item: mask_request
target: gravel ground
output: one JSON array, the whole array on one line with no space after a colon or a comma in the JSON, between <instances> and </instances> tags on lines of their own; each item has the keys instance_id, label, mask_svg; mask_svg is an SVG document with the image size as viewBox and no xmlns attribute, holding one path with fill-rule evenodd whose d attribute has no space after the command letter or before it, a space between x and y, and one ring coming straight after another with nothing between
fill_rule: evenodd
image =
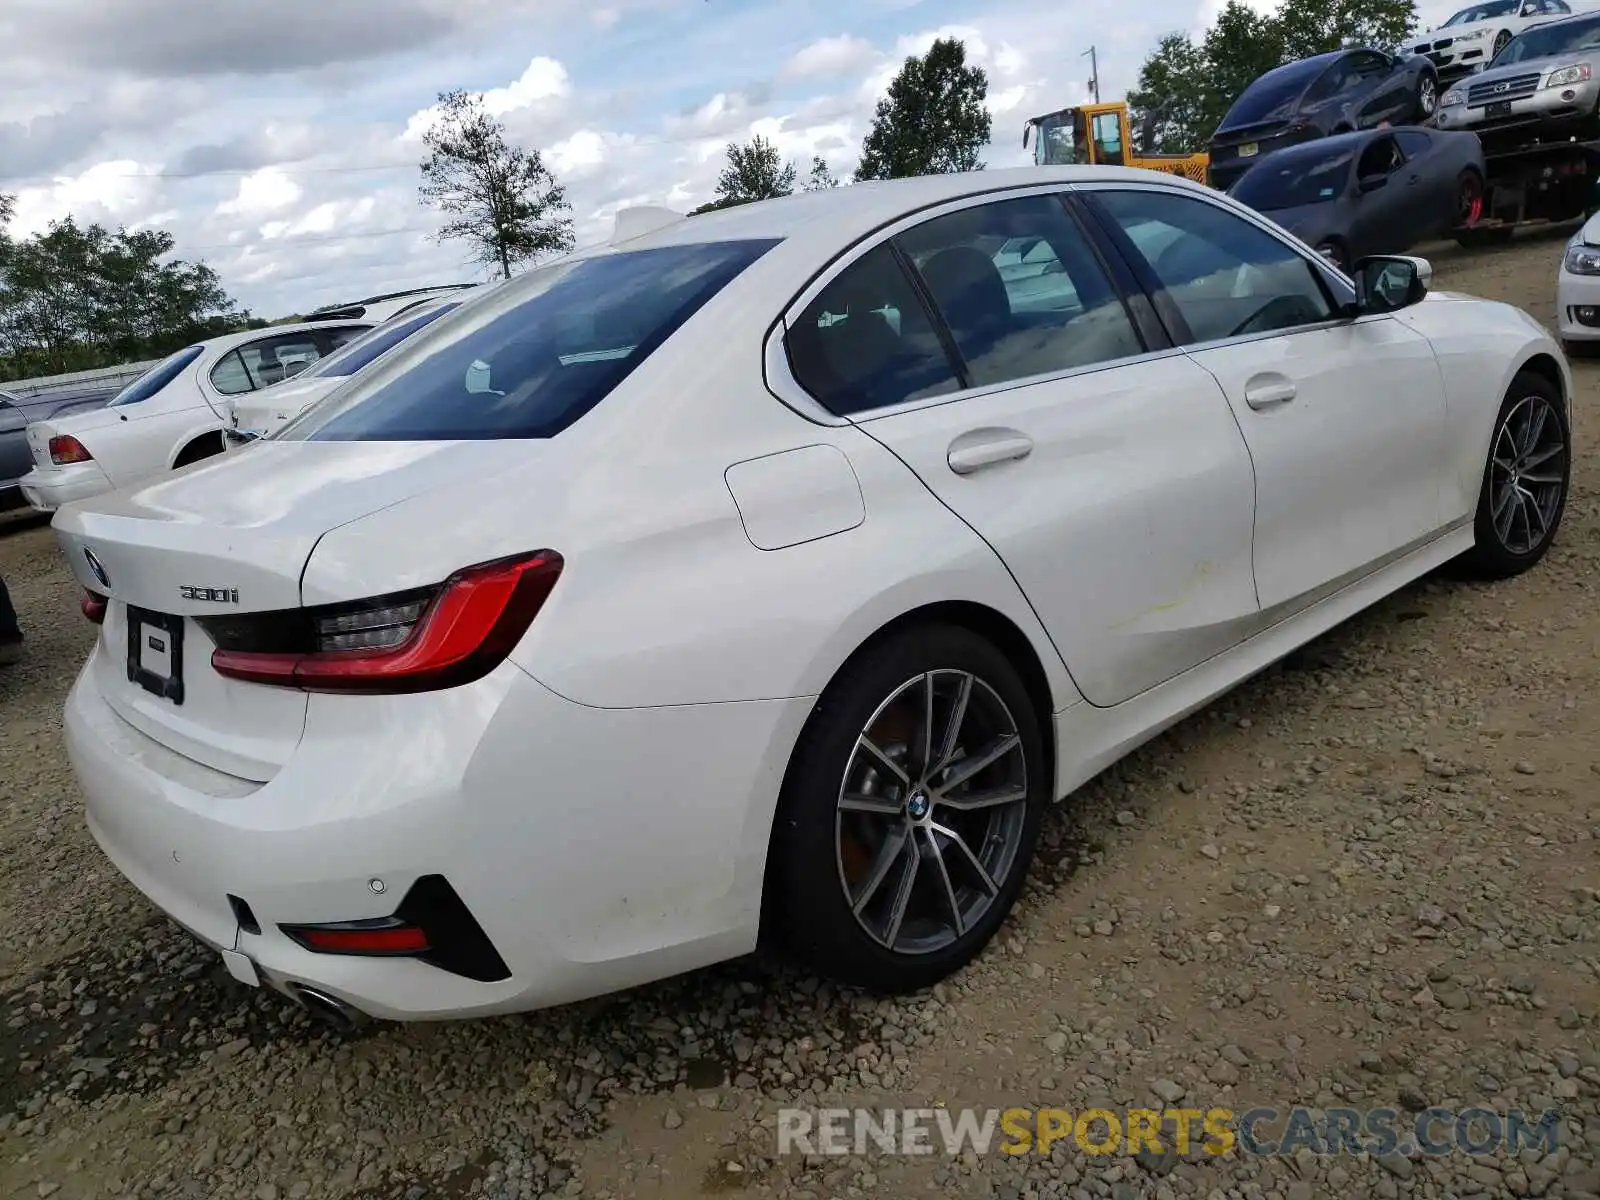
<instances>
[{"instance_id":1,"label":"gravel ground","mask_svg":"<svg viewBox=\"0 0 1600 1200\"><path fill-rule=\"evenodd\" d=\"M1046 847L1015 917L983 960L931 994L892 1003L843 993L765 961L746 961L607 1000L521 1018L327 1034L280 1000L238 986L126 885L92 845L59 740L59 705L91 638L47 526L0 522L0 565L31 637L25 664L0 674L0 1196L290 1197L977 1196L1012 1197L1600 1197L1600 800L1600 696L1595 592L1600 574L1595 428L1600 428L1600 367L1579 362L1575 489L1556 549L1532 575L1493 588L1431 579L1388 601L1202 713L1096 781L1045 826ZM1143 1106L1560 1109L1559 1147L1485 1156L1088 1157L1066 1140L1047 1156L776 1156L774 1121L782 1105L1088 1106ZM1538 240L1474 256L1437 248L1437 285L1509 300L1549 322L1560 241Z\"/></svg>"}]
</instances>

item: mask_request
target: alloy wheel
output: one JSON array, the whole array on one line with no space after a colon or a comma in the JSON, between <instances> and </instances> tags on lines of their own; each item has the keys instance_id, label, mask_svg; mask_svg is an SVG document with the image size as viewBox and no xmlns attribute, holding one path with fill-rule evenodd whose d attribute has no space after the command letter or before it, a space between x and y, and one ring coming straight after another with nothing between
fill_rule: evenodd
<instances>
[{"instance_id":1,"label":"alloy wheel","mask_svg":"<svg viewBox=\"0 0 1600 1200\"><path fill-rule=\"evenodd\" d=\"M1497 431L1490 464L1491 520L1496 537L1506 552L1523 557L1539 549L1550 535L1564 499L1569 448L1564 440L1562 424L1550 398L1531 394L1510 407Z\"/></svg>"},{"instance_id":2,"label":"alloy wheel","mask_svg":"<svg viewBox=\"0 0 1600 1200\"><path fill-rule=\"evenodd\" d=\"M934 670L904 681L876 710L856 740L837 799L836 844L838 873L847 904L863 932L891 952L918 955L943 950L980 922L1001 893L1022 852L1027 822L1029 787L1025 749L1015 718L995 690L980 677L961 670Z\"/></svg>"},{"instance_id":3,"label":"alloy wheel","mask_svg":"<svg viewBox=\"0 0 1600 1200\"><path fill-rule=\"evenodd\" d=\"M1473 226L1482 218L1484 199L1483 187L1477 176L1467 172L1461 183L1458 202L1458 223L1463 226Z\"/></svg>"},{"instance_id":4,"label":"alloy wheel","mask_svg":"<svg viewBox=\"0 0 1600 1200\"><path fill-rule=\"evenodd\" d=\"M1437 91L1435 82L1432 76L1424 75L1419 83L1418 96L1418 106L1421 113L1424 117L1431 115L1435 109L1437 101Z\"/></svg>"}]
</instances>

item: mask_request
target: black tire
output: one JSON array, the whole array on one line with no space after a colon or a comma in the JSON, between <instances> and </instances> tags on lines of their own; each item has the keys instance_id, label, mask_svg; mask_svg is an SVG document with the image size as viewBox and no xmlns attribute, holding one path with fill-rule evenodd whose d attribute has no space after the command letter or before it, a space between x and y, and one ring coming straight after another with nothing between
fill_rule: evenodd
<instances>
[{"instance_id":1,"label":"black tire","mask_svg":"<svg viewBox=\"0 0 1600 1200\"><path fill-rule=\"evenodd\" d=\"M994 645L965 628L940 624L906 628L864 651L845 666L819 699L797 745L782 788L770 852L764 924L781 949L816 974L883 994L924 989L958 971L983 950L1005 919L1024 883L1052 787L1037 709L1013 664ZM993 797L1009 790L1023 795L1006 805L965 813L933 803L920 815L914 808L924 792L914 750L903 758L909 787L882 770L883 791L874 786L870 766L882 760L860 748L869 733L888 743L896 711L889 703L932 671L959 686L959 672L973 677L962 735L985 737L978 714L1002 714L1013 722L1017 748L974 775ZM901 946L930 925L923 917L883 915L878 937L864 929L881 905L893 910L906 875L912 878L905 891L910 901L931 901L934 888L946 914L963 909L962 886L944 886L960 875L975 904L984 903L964 929L947 919L943 945L929 932L924 947ZM1004 845L967 834L973 850L987 856L996 889L989 894L952 842L916 826L913 817L967 833L976 820L991 830L1005 822ZM853 791L902 808L898 815L845 812L840 809L849 783ZM962 744L933 757L946 763L932 778L983 757ZM906 743L925 742L912 726L922 708L919 689L907 703ZM949 702L932 723L943 745L954 702ZM952 796L970 795L966 784L945 785ZM884 833L876 847L868 843L874 828ZM996 856L1009 846L1002 875ZM853 872L860 886L847 896ZM979 745L1001 745L998 734ZM901 849L885 856L894 837Z\"/></svg>"},{"instance_id":2,"label":"black tire","mask_svg":"<svg viewBox=\"0 0 1600 1200\"><path fill-rule=\"evenodd\" d=\"M1516 374L1497 414L1486 460L1474 525L1476 544L1462 559L1463 566L1478 578L1503 579L1523 573L1544 558L1559 529L1570 488L1571 439L1567 408L1557 388L1542 375L1524 370ZM1545 413L1532 446L1518 433L1525 413ZM1528 499L1512 499L1508 505L1504 489L1509 485ZM1524 514L1525 524L1518 522L1518 514Z\"/></svg>"},{"instance_id":3,"label":"black tire","mask_svg":"<svg viewBox=\"0 0 1600 1200\"><path fill-rule=\"evenodd\" d=\"M1509 30L1502 29L1497 33L1491 49L1491 60L1499 54L1509 42L1512 36Z\"/></svg>"},{"instance_id":4,"label":"black tire","mask_svg":"<svg viewBox=\"0 0 1600 1200\"><path fill-rule=\"evenodd\" d=\"M1471 228L1483 219L1487 203L1483 177L1475 168L1469 167L1461 171L1458 177L1458 205L1456 219L1452 228L1462 229ZM1475 213L1473 202L1476 197Z\"/></svg>"},{"instance_id":5,"label":"black tire","mask_svg":"<svg viewBox=\"0 0 1600 1200\"><path fill-rule=\"evenodd\" d=\"M1318 243L1314 248L1342 272L1349 274L1352 265L1348 249L1343 242L1335 238L1330 238Z\"/></svg>"},{"instance_id":6,"label":"black tire","mask_svg":"<svg viewBox=\"0 0 1600 1200\"><path fill-rule=\"evenodd\" d=\"M1440 96L1437 76L1432 71L1424 70L1419 75L1415 98L1414 119L1416 123L1420 124L1432 118L1437 109Z\"/></svg>"}]
</instances>

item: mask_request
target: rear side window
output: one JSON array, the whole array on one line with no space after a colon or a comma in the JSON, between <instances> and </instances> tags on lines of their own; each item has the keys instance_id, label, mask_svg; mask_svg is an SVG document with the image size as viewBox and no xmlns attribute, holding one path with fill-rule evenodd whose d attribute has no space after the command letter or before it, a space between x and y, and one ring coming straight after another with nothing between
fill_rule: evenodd
<instances>
[{"instance_id":1,"label":"rear side window","mask_svg":"<svg viewBox=\"0 0 1600 1200\"><path fill-rule=\"evenodd\" d=\"M802 387L832 413L843 416L954 392L961 386L954 367L889 242L873 248L831 280L791 325L786 341L792 372Z\"/></svg>"},{"instance_id":2,"label":"rear side window","mask_svg":"<svg viewBox=\"0 0 1600 1200\"><path fill-rule=\"evenodd\" d=\"M459 306L459 301L447 304L370 331L367 335L348 343L337 352L320 361L304 373L304 378L345 377L352 375L417 331Z\"/></svg>"},{"instance_id":3,"label":"rear side window","mask_svg":"<svg viewBox=\"0 0 1600 1200\"><path fill-rule=\"evenodd\" d=\"M203 346L195 345L176 352L145 373L121 391L109 402L108 407L135 404L153 397L169 384L203 352Z\"/></svg>"},{"instance_id":4,"label":"rear side window","mask_svg":"<svg viewBox=\"0 0 1600 1200\"><path fill-rule=\"evenodd\" d=\"M613 253L535 269L500 290L496 302L476 307L474 319L415 339L374 371L352 381L337 404L314 406L278 433L279 440L356 441L538 439L556 436L605 398L692 315L777 242L773 240L745 240Z\"/></svg>"}]
</instances>

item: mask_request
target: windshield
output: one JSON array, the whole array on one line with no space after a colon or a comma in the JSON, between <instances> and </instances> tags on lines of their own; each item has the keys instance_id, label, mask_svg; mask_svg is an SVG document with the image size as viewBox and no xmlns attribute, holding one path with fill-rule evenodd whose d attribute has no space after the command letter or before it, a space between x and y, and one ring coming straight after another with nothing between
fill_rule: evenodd
<instances>
[{"instance_id":1,"label":"windshield","mask_svg":"<svg viewBox=\"0 0 1600 1200\"><path fill-rule=\"evenodd\" d=\"M1442 28L1453 27L1514 13L1518 8L1522 0L1491 0L1491 2L1472 6L1456 13L1443 23Z\"/></svg>"},{"instance_id":2,"label":"windshield","mask_svg":"<svg viewBox=\"0 0 1600 1200\"><path fill-rule=\"evenodd\" d=\"M337 352L322 359L297 377L302 379L310 378L347 377L355 373L414 333L460 305L461 301L455 301L415 314L411 314L374 329L343 347Z\"/></svg>"},{"instance_id":3,"label":"windshield","mask_svg":"<svg viewBox=\"0 0 1600 1200\"><path fill-rule=\"evenodd\" d=\"M1270 211L1328 202L1344 194L1351 174L1353 150L1345 150L1323 155L1298 155L1284 163L1279 156L1268 157L1242 177L1229 192L1234 198L1259 211Z\"/></svg>"},{"instance_id":4,"label":"windshield","mask_svg":"<svg viewBox=\"0 0 1600 1200\"><path fill-rule=\"evenodd\" d=\"M1036 165L1068 165L1087 161L1087 146L1081 144L1076 134L1076 127L1082 122L1081 114L1076 109L1039 119L1036 123L1034 147L1034 161Z\"/></svg>"},{"instance_id":5,"label":"windshield","mask_svg":"<svg viewBox=\"0 0 1600 1200\"><path fill-rule=\"evenodd\" d=\"M167 386L179 373L203 352L203 346L195 345L178 351L162 361L139 377L121 391L109 402L108 407L128 405L141 402L154 396Z\"/></svg>"},{"instance_id":6,"label":"windshield","mask_svg":"<svg viewBox=\"0 0 1600 1200\"><path fill-rule=\"evenodd\" d=\"M1496 67L1562 55L1600 47L1600 16L1566 20L1533 28L1512 39L1494 59L1490 66Z\"/></svg>"},{"instance_id":7,"label":"windshield","mask_svg":"<svg viewBox=\"0 0 1600 1200\"><path fill-rule=\"evenodd\" d=\"M1318 64L1321 69L1307 70L1307 63L1297 63L1267 73L1250 85L1238 99L1220 124L1218 131L1287 118L1292 111L1295 103L1328 64Z\"/></svg>"},{"instance_id":8,"label":"windshield","mask_svg":"<svg viewBox=\"0 0 1600 1200\"><path fill-rule=\"evenodd\" d=\"M495 301L472 306L470 319L450 321L407 342L398 352L280 430L278 441L424 441L554 437L599 403L713 296L776 243L772 239L670 246L563 261L530 272L498 291Z\"/></svg>"}]
</instances>

